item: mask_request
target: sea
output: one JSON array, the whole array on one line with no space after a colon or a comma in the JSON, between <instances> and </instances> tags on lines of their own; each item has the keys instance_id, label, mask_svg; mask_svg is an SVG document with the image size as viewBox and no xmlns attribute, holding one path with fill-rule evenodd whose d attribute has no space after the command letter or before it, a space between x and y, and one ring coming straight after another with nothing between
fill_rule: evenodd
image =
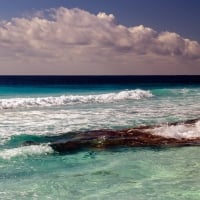
<instances>
[{"instance_id":1,"label":"sea","mask_svg":"<svg viewBox=\"0 0 200 200\"><path fill-rule=\"evenodd\" d=\"M59 153L54 151L49 145L51 141L47 138L56 138L60 136L84 131L105 129L118 130L149 125L158 125L162 127L154 133L165 137L180 138L191 138L200 137L200 124L199 120L192 128L184 125L168 125L173 122L182 122L187 120L200 118L200 76L0 76L0 199L5 200L44 200L48 199L57 200L175 200L200 200L200 150L199 146L165 148L147 147L99 149L100 150L91 149L74 152ZM27 141L32 141L38 143L35 145L22 145Z\"/></svg>"}]
</instances>

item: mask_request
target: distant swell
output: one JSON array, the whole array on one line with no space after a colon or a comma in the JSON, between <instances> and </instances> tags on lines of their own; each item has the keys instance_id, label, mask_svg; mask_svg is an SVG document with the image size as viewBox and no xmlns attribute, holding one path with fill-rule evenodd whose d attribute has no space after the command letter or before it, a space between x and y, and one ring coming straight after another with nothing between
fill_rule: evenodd
<instances>
[{"instance_id":1,"label":"distant swell","mask_svg":"<svg viewBox=\"0 0 200 200\"><path fill-rule=\"evenodd\" d=\"M123 91L116 93L112 93L93 95L65 95L57 97L48 97L28 98L22 98L2 99L0 101L0 109L7 109L32 107L36 107L40 106L41 107L56 106L67 105L76 104L103 103L108 103L126 100L137 100L145 98L152 97L153 96L151 92L149 91L142 90L138 89L134 90L129 90Z\"/></svg>"}]
</instances>

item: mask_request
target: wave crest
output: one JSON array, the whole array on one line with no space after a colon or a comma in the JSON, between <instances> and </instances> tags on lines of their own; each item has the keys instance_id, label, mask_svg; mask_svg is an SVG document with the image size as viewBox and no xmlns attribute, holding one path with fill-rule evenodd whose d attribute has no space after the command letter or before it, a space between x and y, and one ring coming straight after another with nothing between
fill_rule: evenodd
<instances>
[{"instance_id":1,"label":"wave crest","mask_svg":"<svg viewBox=\"0 0 200 200\"><path fill-rule=\"evenodd\" d=\"M36 155L40 155L52 153L54 152L52 148L50 146L46 145L34 145L30 146L24 146L16 148L10 149L6 149L0 152L0 158L7 160L8 160L14 157L18 157L22 156L24 157Z\"/></svg>"},{"instance_id":2,"label":"wave crest","mask_svg":"<svg viewBox=\"0 0 200 200\"><path fill-rule=\"evenodd\" d=\"M48 97L28 98L20 98L4 99L0 100L0 109L8 109L28 107L35 107L42 106L40 107L57 106L75 104L79 104L84 103L82 104L93 103L108 103L126 100L137 100L145 98L152 97L153 96L151 92L149 91L142 90L138 89L134 90L129 90L123 91L116 93L112 93L93 95L65 95L57 97Z\"/></svg>"}]
</instances>

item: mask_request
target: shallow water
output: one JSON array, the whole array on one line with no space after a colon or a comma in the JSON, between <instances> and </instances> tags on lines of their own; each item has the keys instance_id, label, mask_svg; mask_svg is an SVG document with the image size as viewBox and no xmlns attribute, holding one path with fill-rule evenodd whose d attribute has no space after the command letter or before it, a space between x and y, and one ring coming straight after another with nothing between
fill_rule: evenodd
<instances>
[{"instance_id":1,"label":"shallow water","mask_svg":"<svg viewBox=\"0 0 200 200\"><path fill-rule=\"evenodd\" d=\"M200 199L200 188L199 184L200 180L199 173L200 169L199 158L199 148L195 147L187 148L155 149L146 148L126 149L120 149L111 151L89 152L80 152L76 154L62 155L53 154L33 156L18 156L10 160L1 160L0 187L1 198L4 199L147 199L164 199L168 198L173 199Z\"/></svg>"}]
</instances>

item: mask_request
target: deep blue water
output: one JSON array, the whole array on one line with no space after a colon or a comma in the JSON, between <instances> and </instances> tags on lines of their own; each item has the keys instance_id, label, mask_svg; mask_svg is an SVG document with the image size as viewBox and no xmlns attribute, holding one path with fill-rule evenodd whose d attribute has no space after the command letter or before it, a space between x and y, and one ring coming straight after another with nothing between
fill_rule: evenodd
<instances>
[{"instance_id":1,"label":"deep blue water","mask_svg":"<svg viewBox=\"0 0 200 200\"><path fill-rule=\"evenodd\" d=\"M12 85L15 84L26 85L30 84L39 85L55 85L60 84L58 85L65 84L87 84L91 85L96 84L146 84L156 84L154 83L163 84L200 84L200 76L198 75L189 75L191 76L183 75L177 75L172 76L168 75L167 76L163 75L162 76L156 75L157 76L152 75L148 75L144 76L140 75L142 76L0 76L0 84Z\"/></svg>"}]
</instances>

